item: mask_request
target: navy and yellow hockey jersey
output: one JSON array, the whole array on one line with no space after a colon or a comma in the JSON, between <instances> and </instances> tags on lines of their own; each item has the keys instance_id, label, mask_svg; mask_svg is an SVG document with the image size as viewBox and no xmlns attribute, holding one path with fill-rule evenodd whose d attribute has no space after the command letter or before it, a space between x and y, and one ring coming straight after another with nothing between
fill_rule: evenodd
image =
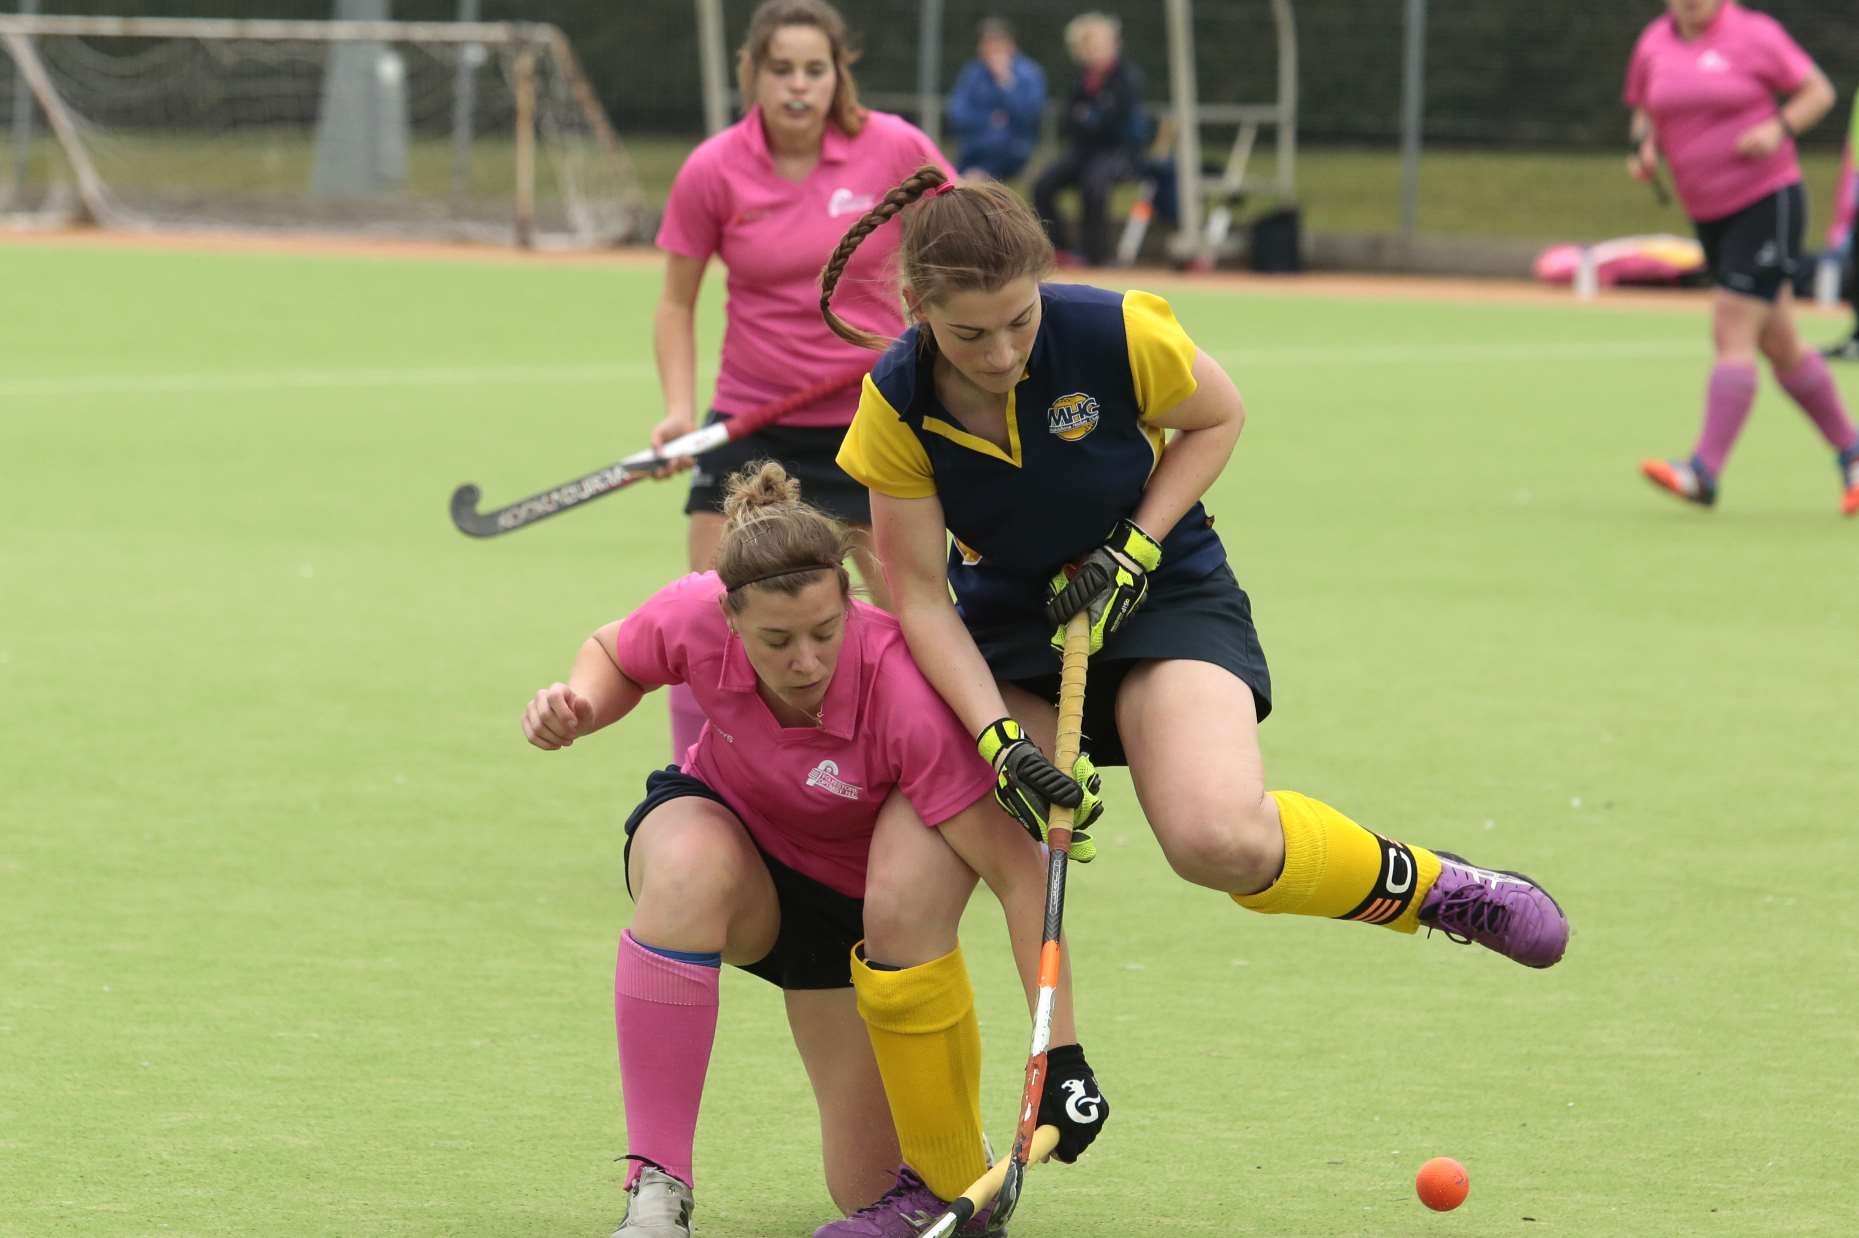
<instances>
[{"instance_id":1,"label":"navy and yellow hockey jersey","mask_svg":"<svg viewBox=\"0 0 1859 1238\"><path fill-rule=\"evenodd\" d=\"M895 498L939 497L952 536L948 579L969 626L1029 622L1043 604L1045 586L1057 570L1102 544L1119 520L1133 514L1164 447L1165 431L1149 422L1194 392L1194 346L1163 299L1140 291L1118 293L1082 285L1041 285L1043 318L1022 379L1007 400L1008 450L967 432L939 404L932 379L933 354L918 347L919 326L913 326L888 349L865 381L861 403L838 454L839 467L872 489ZM1225 561L1225 552L1199 502L1162 539L1163 562L1151 583L1202 578Z\"/></svg>"}]
</instances>

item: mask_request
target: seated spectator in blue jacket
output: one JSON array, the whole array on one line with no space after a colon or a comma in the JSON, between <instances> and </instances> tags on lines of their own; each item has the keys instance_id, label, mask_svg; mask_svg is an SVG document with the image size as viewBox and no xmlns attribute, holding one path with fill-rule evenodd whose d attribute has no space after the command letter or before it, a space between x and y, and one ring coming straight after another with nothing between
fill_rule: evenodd
<instances>
[{"instance_id":1,"label":"seated spectator in blue jacket","mask_svg":"<svg viewBox=\"0 0 1859 1238\"><path fill-rule=\"evenodd\" d=\"M1120 23L1114 16L1093 12L1075 17L1066 27L1067 44L1080 76L1062 117L1061 134L1067 149L1037 177L1033 192L1034 205L1060 255L1081 256L1088 265L1103 265L1110 253L1110 238L1106 215L1107 202L1115 183L1138 176L1141 149L1146 139L1147 121L1141 102L1142 78L1137 68L1122 58ZM1059 191L1076 185L1082 201L1081 233L1075 244L1067 224L1056 208Z\"/></svg>"},{"instance_id":2,"label":"seated spectator in blue jacket","mask_svg":"<svg viewBox=\"0 0 1859 1238\"><path fill-rule=\"evenodd\" d=\"M981 173L999 180L1011 179L1023 169L1037 144L1046 94L1044 69L1018 50L1012 28L1004 19L990 18L979 24L977 57L963 66L948 104L951 126L958 143L957 170L966 176Z\"/></svg>"}]
</instances>

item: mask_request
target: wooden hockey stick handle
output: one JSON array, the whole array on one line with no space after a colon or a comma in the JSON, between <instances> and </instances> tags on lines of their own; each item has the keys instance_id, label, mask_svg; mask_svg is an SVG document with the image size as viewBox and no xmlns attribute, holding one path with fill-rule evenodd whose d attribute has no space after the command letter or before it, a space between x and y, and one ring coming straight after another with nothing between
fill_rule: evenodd
<instances>
[{"instance_id":1,"label":"wooden hockey stick handle","mask_svg":"<svg viewBox=\"0 0 1859 1238\"><path fill-rule=\"evenodd\" d=\"M935 1225L923 1232L922 1238L947 1238L968 1222L980 1210L992 1203L1001 1190L1012 1162L1012 1158L1006 1158L992 1166L951 1204ZM1038 1127L1033 1136L1028 1151L1028 1164L1044 1160L1056 1148L1059 1138L1058 1128L1048 1125Z\"/></svg>"},{"instance_id":2,"label":"wooden hockey stick handle","mask_svg":"<svg viewBox=\"0 0 1859 1238\"><path fill-rule=\"evenodd\" d=\"M1080 611L1068 620L1063 651L1054 762L1058 769L1069 776L1082 747L1082 723L1089 653L1090 621L1088 613ZM1053 804L1048 813L1048 845L1069 850L1074 808ZM1052 836L1063 830L1062 842Z\"/></svg>"}]
</instances>

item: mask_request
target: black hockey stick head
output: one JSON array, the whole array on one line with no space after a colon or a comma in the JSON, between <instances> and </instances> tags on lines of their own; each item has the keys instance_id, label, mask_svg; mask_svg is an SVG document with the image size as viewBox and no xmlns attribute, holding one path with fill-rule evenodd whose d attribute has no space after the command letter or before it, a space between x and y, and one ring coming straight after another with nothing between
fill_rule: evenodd
<instances>
[{"instance_id":1,"label":"black hockey stick head","mask_svg":"<svg viewBox=\"0 0 1859 1238\"><path fill-rule=\"evenodd\" d=\"M450 501L452 522L462 533L479 538L493 537L521 528L654 476L655 472L633 468L623 463L617 463L572 481L487 512L477 510L482 491L475 484L467 483L455 489Z\"/></svg>"},{"instance_id":2,"label":"black hockey stick head","mask_svg":"<svg viewBox=\"0 0 1859 1238\"><path fill-rule=\"evenodd\" d=\"M503 531L496 524L495 520L477 511L482 492L476 484L466 483L456 488L450 499L450 512L453 523L459 530L467 535L480 538L494 536Z\"/></svg>"},{"instance_id":3,"label":"black hockey stick head","mask_svg":"<svg viewBox=\"0 0 1859 1238\"><path fill-rule=\"evenodd\" d=\"M1024 1184L1026 1164L1016 1158L1009 1165L1000 1190L995 1199L993 1210L989 1217L989 1225L991 1229L1003 1228L1016 1208Z\"/></svg>"}]
</instances>

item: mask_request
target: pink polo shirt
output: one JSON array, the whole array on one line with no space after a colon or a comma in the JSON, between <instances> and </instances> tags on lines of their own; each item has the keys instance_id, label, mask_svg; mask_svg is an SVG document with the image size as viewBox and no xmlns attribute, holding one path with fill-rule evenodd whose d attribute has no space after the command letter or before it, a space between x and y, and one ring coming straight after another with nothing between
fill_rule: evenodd
<instances>
[{"instance_id":1,"label":"pink polo shirt","mask_svg":"<svg viewBox=\"0 0 1859 1238\"><path fill-rule=\"evenodd\" d=\"M855 138L828 123L817 167L802 183L785 180L774 169L758 107L696 148L675 178L656 243L667 252L701 260L718 254L727 268L726 330L713 408L742 414L833 375L869 367L877 355L840 339L827 328L819 310L819 274L849 228L887 192L926 162L950 166L926 135L897 116L872 110ZM894 259L901 231L894 220L864 239L838 284L833 307L843 320L880 334L893 337L903 330ZM782 425L848 426L858 405L857 385L782 417Z\"/></svg>"},{"instance_id":2,"label":"pink polo shirt","mask_svg":"<svg viewBox=\"0 0 1859 1238\"><path fill-rule=\"evenodd\" d=\"M1708 27L1691 41L1683 38L1669 13L1649 23L1636 45L1628 68L1624 96L1627 106L1648 109L1660 149L1671 168L1675 186L1689 216L1702 221L1721 219L1801 179L1794 142L1785 140L1772 156L1751 160L1738 155L1734 146L1739 135L1775 115L1780 99L1800 89L1814 67L1812 61L1773 18L1726 1Z\"/></svg>"},{"instance_id":3,"label":"pink polo shirt","mask_svg":"<svg viewBox=\"0 0 1859 1238\"><path fill-rule=\"evenodd\" d=\"M626 675L644 686L688 683L708 720L682 766L725 798L763 850L791 868L852 897L863 897L868 853L878 811L894 787L902 792L925 824L940 825L990 792L995 778L960 723L914 665L894 617L854 599L839 660L824 700L821 727L782 727L758 694L756 673L718 606L724 587L714 572L689 575L664 587L623 621L616 640L617 663Z\"/></svg>"}]
</instances>

